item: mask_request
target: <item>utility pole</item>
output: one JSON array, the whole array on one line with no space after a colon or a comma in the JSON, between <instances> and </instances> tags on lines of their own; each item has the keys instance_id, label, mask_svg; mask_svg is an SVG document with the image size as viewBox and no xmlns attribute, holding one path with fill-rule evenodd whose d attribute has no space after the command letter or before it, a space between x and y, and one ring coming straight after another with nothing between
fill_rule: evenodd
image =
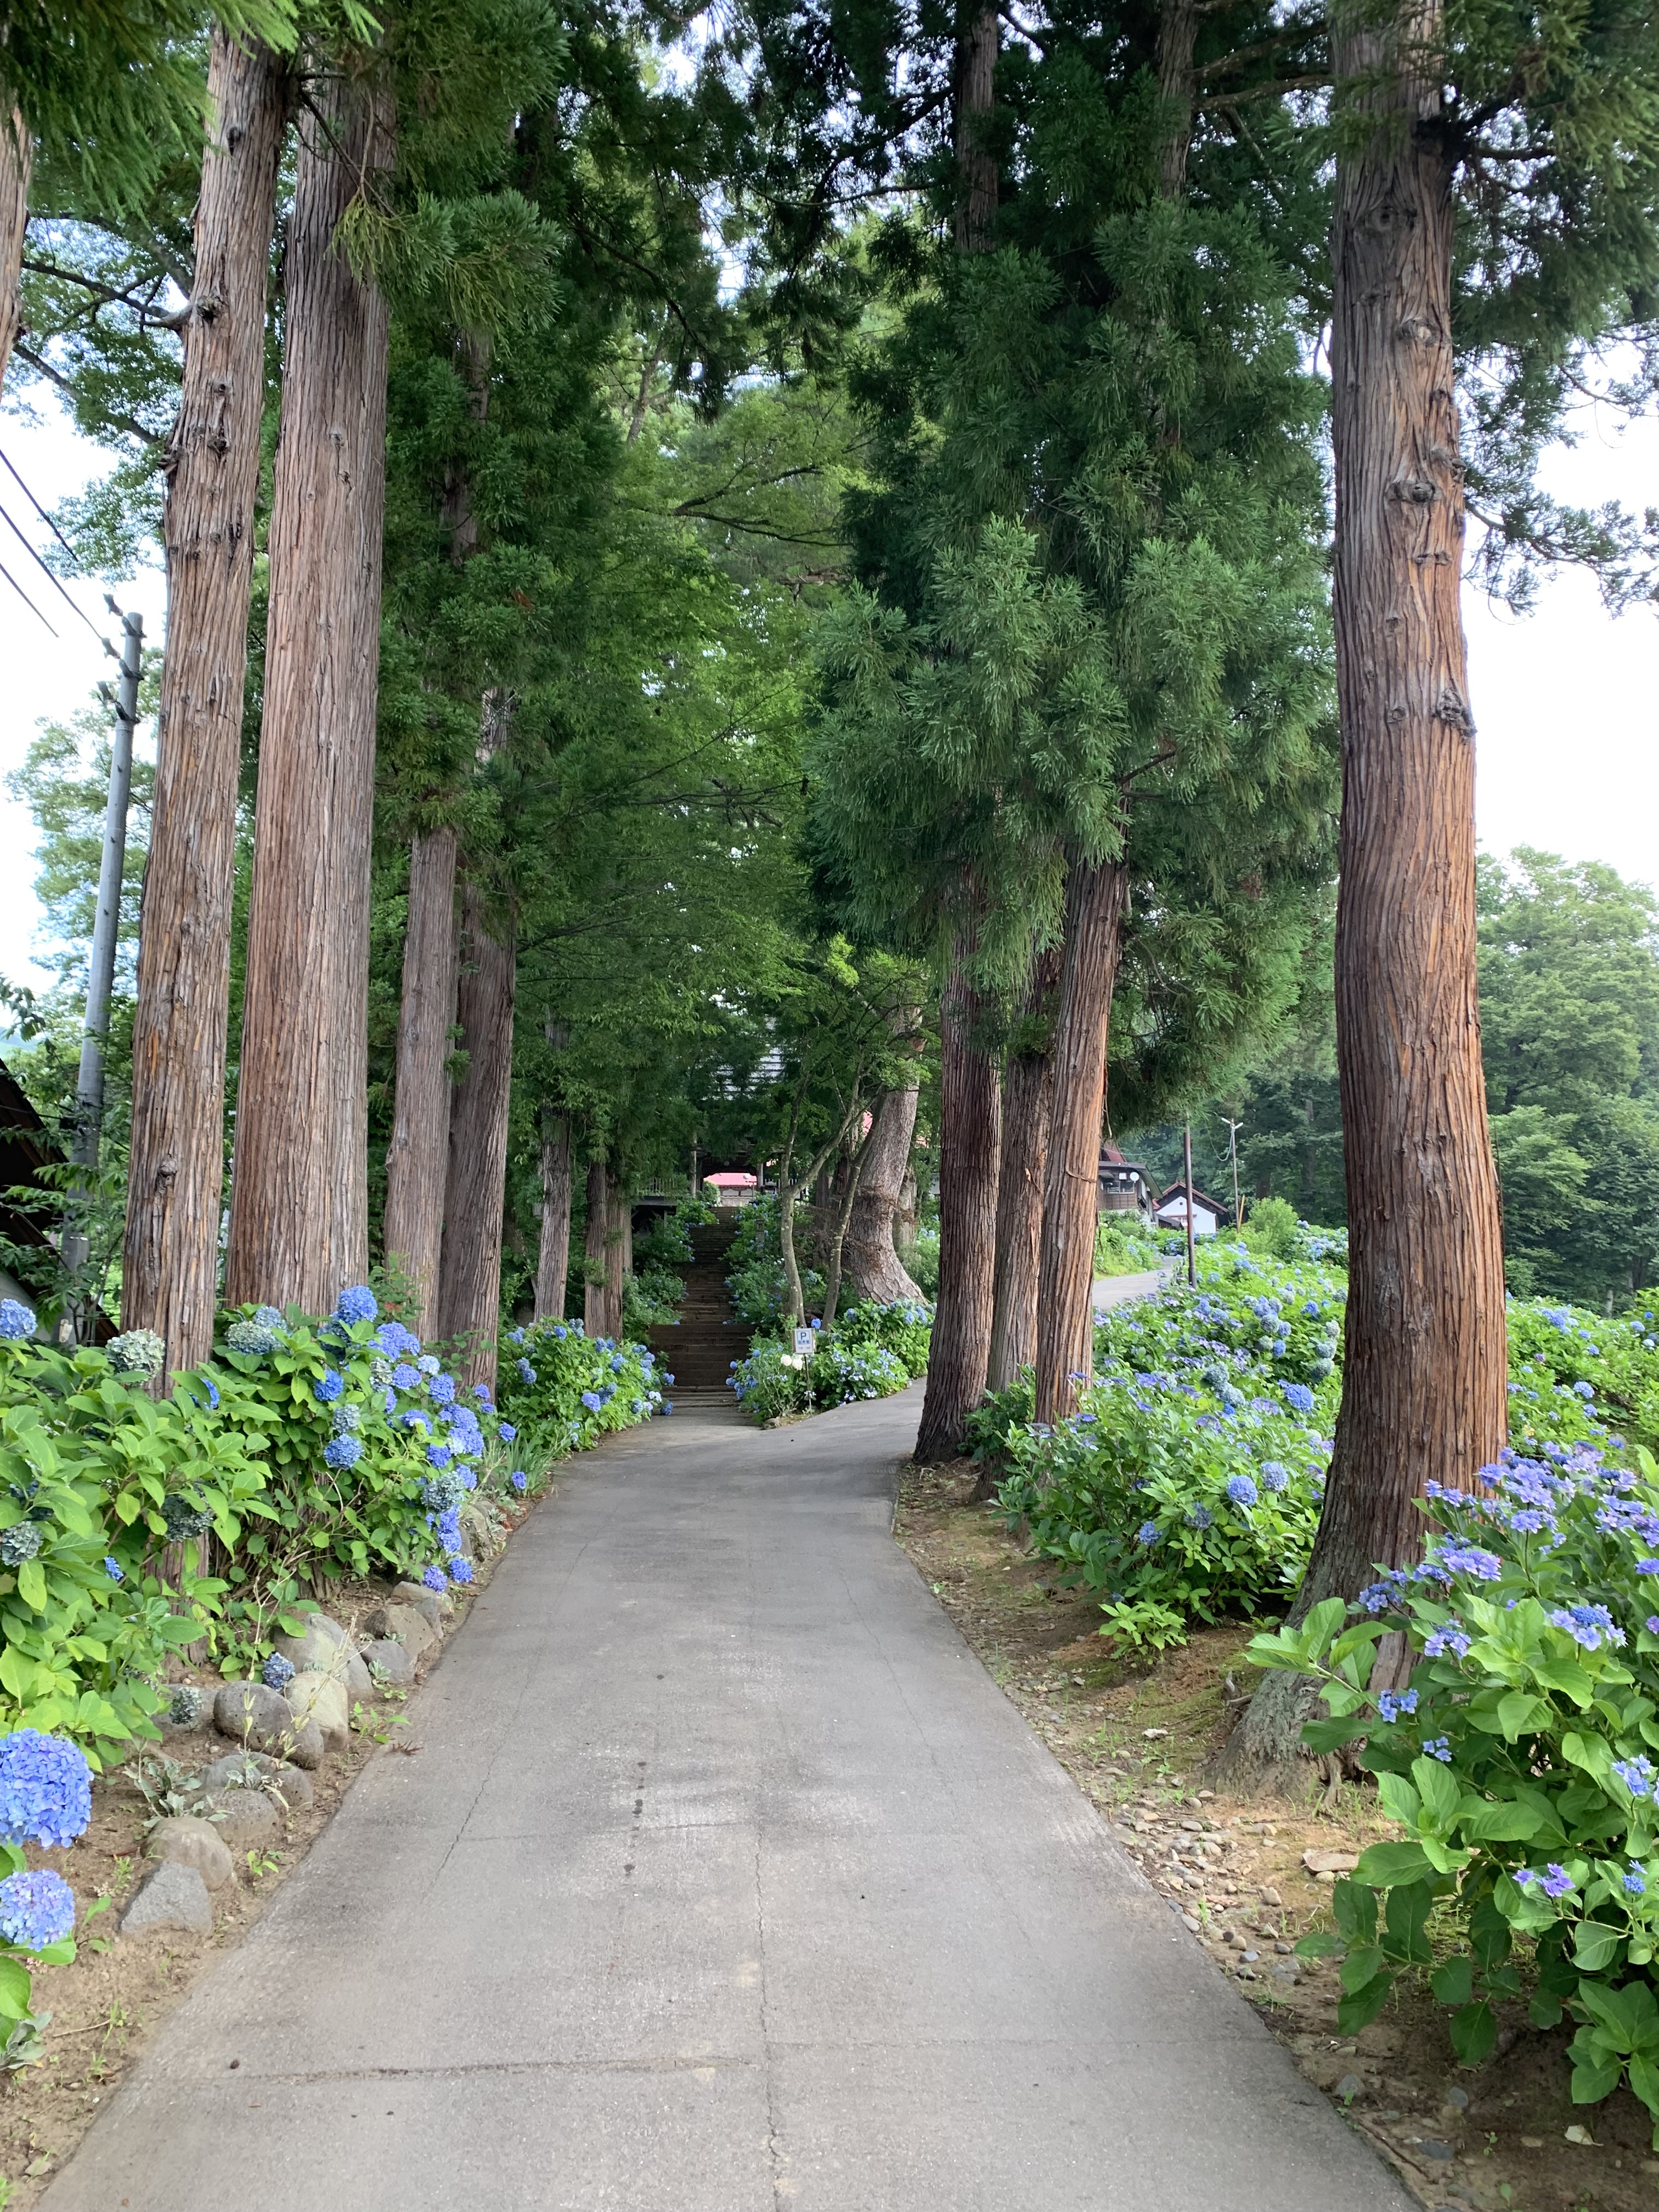
<instances>
[{"instance_id":1,"label":"utility pole","mask_svg":"<svg viewBox=\"0 0 1659 2212\"><path fill-rule=\"evenodd\" d=\"M1185 1230L1187 1277L1189 1286L1195 1286L1195 1267L1194 1221L1194 1196L1190 1121L1189 1116L1183 1120L1183 1159L1185 1196Z\"/></svg>"},{"instance_id":2,"label":"utility pole","mask_svg":"<svg viewBox=\"0 0 1659 2212\"><path fill-rule=\"evenodd\" d=\"M1234 1226L1236 1230L1242 1228L1242 1212L1237 1152L1237 1133L1243 1125L1242 1119L1237 1121L1223 1118L1230 1133L1230 1157L1231 1167L1234 1203Z\"/></svg>"},{"instance_id":3,"label":"utility pole","mask_svg":"<svg viewBox=\"0 0 1659 2212\"><path fill-rule=\"evenodd\" d=\"M142 664L143 616L132 611L123 617L123 645L113 702L115 720L97 902L89 966L71 1163L78 1169L94 1173L100 1159L104 1097L105 1053L120 918L134 735ZM90 1244L83 1226L73 1218L76 1200L84 1203L85 1182L77 1177L62 1243L64 1267L73 1275L86 1266ZM76 1334L84 1341L89 1330L91 1300L82 1301ZM112 614L120 612L111 598L106 601Z\"/></svg>"}]
</instances>

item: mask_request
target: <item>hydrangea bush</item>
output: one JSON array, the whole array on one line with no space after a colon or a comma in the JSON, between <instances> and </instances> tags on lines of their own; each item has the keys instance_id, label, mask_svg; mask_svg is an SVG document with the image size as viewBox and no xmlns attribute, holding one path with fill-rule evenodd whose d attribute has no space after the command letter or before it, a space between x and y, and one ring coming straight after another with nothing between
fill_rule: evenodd
<instances>
[{"instance_id":1,"label":"hydrangea bush","mask_svg":"<svg viewBox=\"0 0 1659 2212\"><path fill-rule=\"evenodd\" d=\"M502 1410L545 1456L557 1456L589 1447L601 1437L672 1410L666 1391L673 1378L660 1369L653 1352L643 1344L587 1337L580 1322L546 1321L508 1332L499 1375Z\"/></svg>"},{"instance_id":2,"label":"hydrangea bush","mask_svg":"<svg viewBox=\"0 0 1659 2212\"><path fill-rule=\"evenodd\" d=\"M789 1293L782 1258L776 1193L759 1194L742 1208L727 1256L729 1268L726 1281L736 1312L752 1329L769 1330L780 1327L788 1309ZM821 1310L825 1289L824 1276L800 1260L800 1280L807 1312Z\"/></svg>"},{"instance_id":3,"label":"hydrangea bush","mask_svg":"<svg viewBox=\"0 0 1659 2212\"><path fill-rule=\"evenodd\" d=\"M890 1328L896 1334L914 1336L919 1324L914 1320L889 1320L890 1316L925 1313L925 1308L872 1306L853 1310L866 1314L871 1334L847 1340L838 1322L833 1333L822 1334L811 1356L797 1354L790 1344L766 1339L754 1345L745 1360L733 1363L728 1380L745 1414L758 1423L887 1395L906 1388L914 1375L904 1357L879 1340L877 1331ZM925 1343L919 1348L925 1365Z\"/></svg>"},{"instance_id":4,"label":"hydrangea bush","mask_svg":"<svg viewBox=\"0 0 1659 2212\"><path fill-rule=\"evenodd\" d=\"M999 1495L1011 1518L1024 1520L1035 1547L1103 1596L1106 1631L1130 1644L1159 1649L1183 1639L1188 1622L1285 1603L1299 1582L1316 1526L1337 1401L1346 1279L1308 1262L1278 1262L1231 1240L1203 1249L1196 1291L1183 1285L1111 1311L1097 1329L1096 1375L1076 1417L1051 1431L1032 1425L1030 1381L987 1402L971 1425L975 1445L1009 1468Z\"/></svg>"},{"instance_id":5,"label":"hydrangea bush","mask_svg":"<svg viewBox=\"0 0 1659 2212\"><path fill-rule=\"evenodd\" d=\"M1639 1445L1628 1468L1610 1465L1598 1445L1553 1443L1510 1450L1462 1491L1437 1487L1428 1504L1432 1532L1419 1566L1385 1573L1352 1609L1337 1598L1313 1608L1303 1626L1255 1639L1253 1658L1322 1680L1328 1712L1304 1732L1317 1751L1355 1742L1403 1839L1371 1845L1333 1895L1337 1932L1304 1939L1304 1952L1343 1952L1341 2031L1350 2034L1377 2013L1401 1970L1431 1962L1424 1927L1437 1902L1453 1904L1466 1945L1431 1976L1466 2063L1484 2057L1496 2040L1495 2001L1522 1993L1520 1959L1531 1953L1534 2024L1574 2019L1572 2095L1597 2102L1625 2079L1659 2122L1659 1466ZM1407 1686L1374 1697L1368 1687L1376 1643L1391 1630L1403 1631L1413 1663Z\"/></svg>"},{"instance_id":6,"label":"hydrangea bush","mask_svg":"<svg viewBox=\"0 0 1659 2212\"><path fill-rule=\"evenodd\" d=\"M29 1728L0 1737L0 2062L9 2068L40 2058L43 2019L33 2014L30 1966L36 1963L63 1964L74 1959L75 1899L69 1886L55 1870L28 1869L23 1846L65 1848L83 1832L90 1821L90 1773L87 1759L75 1744Z\"/></svg>"},{"instance_id":7,"label":"hydrangea bush","mask_svg":"<svg viewBox=\"0 0 1659 2212\"><path fill-rule=\"evenodd\" d=\"M834 1341L844 1348L878 1347L898 1357L910 1378L921 1377L927 1370L933 1312L925 1303L898 1301L889 1304L866 1299L850 1307L836 1317L833 1332Z\"/></svg>"}]
</instances>

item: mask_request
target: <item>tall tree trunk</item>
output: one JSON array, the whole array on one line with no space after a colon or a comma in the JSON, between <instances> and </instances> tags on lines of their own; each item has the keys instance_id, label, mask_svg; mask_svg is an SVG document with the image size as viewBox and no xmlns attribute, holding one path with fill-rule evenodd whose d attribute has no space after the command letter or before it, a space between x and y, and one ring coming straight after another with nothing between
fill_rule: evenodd
<instances>
[{"instance_id":1,"label":"tall tree trunk","mask_svg":"<svg viewBox=\"0 0 1659 2212\"><path fill-rule=\"evenodd\" d=\"M226 1297L324 1310L368 1268L367 1049L369 877L385 488L388 309L378 290L357 278L336 240L338 225L368 179L390 165L392 146L389 95L378 78L320 78L300 129L295 198L286 246L287 338L270 540L270 608Z\"/></svg>"},{"instance_id":2,"label":"tall tree trunk","mask_svg":"<svg viewBox=\"0 0 1659 2212\"><path fill-rule=\"evenodd\" d=\"M1160 149L1160 186L1162 197L1172 200L1184 198L1193 125L1194 87L1194 62L1199 10L1193 0L1165 0L1161 11L1157 58L1160 94L1167 104L1167 125Z\"/></svg>"},{"instance_id":3,"label":"tall tree trunk","mask_svg":"<svg viewBox=\"0 0 1659 2212\"><path fill-rule=\"evenodd\" d=\"M395 1255L415 1286L418 1301L415 1330L422 1337L437 1333L440 1275L450 1145L450 1087L447 1076L458 985L455 914L457 833L451 824L414 838L411 853L397 1051L393 1127L387 1153L384 1242L389 1260Z\"/></svg>"},{"instance_id":4,"label":"tall tree trunk","mask_svg":"<svg viewBox=\"0 0 1659 2212\"><path fill-rule=\"evenodd\" d=\"M1040 1252L1036 1363L1036 1416L1050 1425L1075 1412L1079 1389L1092 1373L1092 1275L1110 1009L1127 905L1127 873L1121 863L1073 858L1067 876L1064 959L1053 1051L1053 1099L1045 1174L1043 1218Z\"/></svg>"},{"instance_id":5,"label":"tall tree trunk","mask_svg":"<svg viewBox=\"0 0 1659 2212\"><path fill-rule=\"evenodd\" d=\"M624 1279L632 1269L631 1204L619 1179L608 1176L608 1223L605 1260L605 1335L620 1341L623 1333Z\"/></svg>"},{"instance_id":6,"label":"tall tree trunk","mask_svg":"<svg viewBox=\"0 0 1659 2212\"><path fill-rule=\"evenodd\" d=\"M1338 166L1334 228L1333 421L1336 491L1335 620L1344 778L1335 960L1337 1030L1350 1239L1343 1395L1320 1527L1296 1611L1370 1581L1375 1565L1407 1564L1419 1556L1424 1524L1415 1503L1431 1481L1457 1486L1499 1452L1505 1437L1507 1367L1499 1203L1486 1120L1476 990L1474 744L1459 597L1465 517L1451 343L1452 167L1439 121L1438 11L1401 9L1390 26L1350 17L1334 43L1338 80L1370 79L1376 136ZM1291 1771L1311 1686L1275 1674L1259 1690L1225 1753L1233 1772Z\"/></svg>"},{"instance_id":7,"label":"tall tree trunk","mask_svg":"<svg viewBox=\"0 0 1659 2212\"><path fill-rule=\"evenodd\" d=\"M607 1234L609 1224L609 1183L605 1159L601 1157L590 1163L586 1182L586 1212L584 1245L584 1325L586 1334L597 1339L609 1334L605 1325Z\"/></svg>"},{"instance_id":8,"label":"tall tree trunk","mask_svg":"<svg viewBox=\"0 0 1659 2212\"><path fill-rule=\"evenodd\" d=\"M159 707L159 745L143 901L133 1042L132 1115L122 1292L124 1324L159 1333L173 1370L198 1364L212 1349L223 1176L228 1013L241 727L264 397L266 293L276 175L291 95L289 72L264 47L242 46L214 31L208 83L211 117L195 221L195 286L186 321L181 402L167 452L165 526L169 611ZM0 203L5 195L4 132L0 131Z\"/></svg>"},{"instance_id":9,"label":"tall tree trunk","mask_svg":"<svg viewBox=\"0 0 1659 2212\"><path fill-rule=\"evenodd\" d=\"M845 1158L845 1179L836 1197L826 1249L822 1322L826 1333L833 1328L839 1305L843 1269L843 1254L850 1221L859 1191L869 1141L867 1136Z\"/></svg>"},{"instance_id":10,"label":"tall tree trunk","mask_svg":"<svg viewBox=\"0 0 1659 2212\"><path fill-rule=\"evenodd\" d=\"M993 1391L1008 1388L1035 1359L1038 1281L1046 1163L1053 1093L1052 1036L1048 1026L1052 1000L1060 979L1062 956L1057 946L1036 954L1004 1082L1002 1152L998 1188L992 1324L988 1382Z\"/></svg>"},{"instance_id":11,"label":"tall tree trunk","mask_svg":"<svg viewBox=\"0 0 1659 2212\"><path fill-rule=\"evenodd\" d=\"M439 1334L465 1338L459 1370L467 1383L495 1386L501 1290L501 1254L511 1091L515 975L514 932L510 920L497 938L477 886L469 878L463 892L463 951L456 1004L468 1066L452 1100L441 1257Z\"/></svg>"},{"instance_id":12,"label":"tall tree trunk","mask_svg":"<svg viewBox=\"0 0 1659 2212\"><path fill-rule=\"evenodd\" d=\"M972 5L957 44L954 154L957 169L957 195L954 231L957 251L965 253L985 252L992 246L1000 188L998 165L988 136L994 107L994 82L1000 41L1000 19L996 5Z\"/></svg>"},{"instance_id":13,"label":"tall tree trunk","mask_svg":"<svg viewBox=\"0 0 1659 2212\"><path fill-rule=\"evenodd\" d=\"M957 932L942 1004L939 1289L929 1354L927 1387L915 1451L919 1462L952 1458L963 1449L968 1417L984 1395L988 1361L1000 1129L1000 1084L995 1064L974 1034L983 1009L967 966L975 951L975 933L965 925Z\"/></svg>"},{"instance_id":14,"label":"tall tree trunk","mask_svg":"<svg viewBox=\"0 0 1659 2212\"><path fill-rule=\"evenodd\" d=\"M878 1105L842 1249L845 1273L856 1301L872 1300L882 1304L923 1300L923 1292L898 1259L893 1239L894 1216L909 1162L920 1090L915 1085L884 1092Z\"/></svg>"},{"instance_id":15,"label":"tall tree trunk","mask_svg":"<svg viewBox=\"0 0 1659 2212\"><path fill-rule=\"evenodd\" d=\"M547 1113L544 1115L541 1154L543 1208L535 1294L536 1320L562 1320L566 1296L572 1204L570 1123L568 1115Z\"/></svg>"},{"instance_id":16,"label":"tall tree trunk","mask_svg":"<svg viewBox=\"0 0 1659 2212\"><path fill-rule=\"evenodd\" d=\"M9 112L0 112L0 384L3 387L11 352L21 330L21 269L27 226L33 151L32 138L21 112L13 106Z\"/></svg>"}]
</instances>

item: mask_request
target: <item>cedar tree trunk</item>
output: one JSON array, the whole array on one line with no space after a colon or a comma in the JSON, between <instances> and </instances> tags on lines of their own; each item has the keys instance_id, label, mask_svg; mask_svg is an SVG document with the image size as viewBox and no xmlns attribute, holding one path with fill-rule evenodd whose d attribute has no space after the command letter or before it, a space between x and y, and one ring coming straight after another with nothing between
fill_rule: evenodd
<instances>
[{"instance_id":1,"label":"cedar tree trunk","mask_svg":"<svg viewBox=\"0 0 1659 2212\"><path fill-rule=\"evenodd\" d=\"M967 1419L983 1395L988 1362L1000 1129L1000 1083L995 1064L974 1036L982 1006L966 969L975 945L970 929L958 931L942 1005L939 1289L929 1352L927 1387L915 1450L919 1462L954 1458L964 1443Z\"/></svg>"},{"instance_id":2,"label":"cedar tree trunk","mask_svg":"<svg viewBox=\"0 0 1659 2212\"><path fill-rule=\"evenodd\" d=\"M632 1266L631 1205L618 1178L607 1175L608 1225L605 1256L605 1335L619 1342L622 1337L624 1280Z\"/></svg>"},{"instance_id":3,"label":"cedar tree trunk","mask_svg":"<svg viewBox=\"0 0 1659 2212\"><path fill-rule=\"evenodd\" d=\"M501 1289L501 1254L511 1091L515 972L514 933L510 921L499 938L492 931L481 893L469 878L463 891L463 949L456 1006L468 1066L451 1104L440 1286L440 1335L466 1339L458 1370L466 1383L495 1386Z\"/></svg>"},{"instance_id":4,"label":"cedar tree trunk","mask_svg":"<svg viewBox=\"0 0 1659 2212\"><path fill-rule=\"evenodd\" d=\"M884 1093L877 1108L846 1235L843 1253L844 1271L856 1302L872 1300L883 1304L923 1301L923 1292L897 1258L893 1238L894 1217L908 1166L920 1091L913 1086Z\"/></svg>"},{"instance_id":5,"label":"cedar tree trunk","mask_svg":"<svg viewBox=\"0 0 1659 2212\"><path fill-rule=\"evenodd\" d=\"M292 80L283 64L259 44L245 46L214 30L208 84L211 118L195 220L195 285L185 327L182 393L167 452L165 529L168 606L150 842L144 884L133 1048L131 1135L122 1290L123 1325L155 1330L166 1341L167 1369L192 1367L212 1352L224 1161L224 1097L240 743L264 385L266 295L277 169L288 118ZM5 160L0 143L0 202L5 195Z\"/></svg>"},{"instance_id":6,"label":"cedar tree trunk","mask_svg":"<svg viewBox=\"0 0 1659 2212\"><path fill-rule=\"evenodd\" d=\"M588 1337L598 1338L608 1334L605 1327L607 1233L609 1221L608 1179L603 1158L590 1163L586 1182L586 1212L584 1247L584 1329Z\"/></svg>"},{"instance_id":7,"label":"cedar tree trunk","mask_svg":"<svg viewBox=\"0 0 1659 2212\"><path fill-rule=\"evenodd\" d=\"M1092 1268L1097 1214L1098 1168L1105 1099L1105 1070L1110 1011L1127 903L1127 872L1120 863L1073 860L1067 874L1064 959L1052 1057L1054 1089L1045 1175L1043 1219L1040 1253L1036 1362L1036 1419L1051 1425L1075 1412L1079 1389L1092 1371Z\"/></svg>"},{"instance_id":8,"label":"cedar tree trunk","mask_svg":"<svg viewBox=\"0 0 1659 2212\"><path fill-rule=\"evenodd\" d=\"M1436 11L1399 15L1390 27L1350 27L1334 47L1338 78L1375 77L1376 136L1338 167L1334 227L1333 418L1336 493L1334 606L1344 778L1335 960L1337 1032L1351 1242L1343 1395L1319 1530L1297 1612L1333 1594L1352 1595L1381 1565L1406 1565L1419 1555L1423 1523L1414 1504L1430 1481L1459 1486L1502 1449L1506 1430L1506 1349L1499 1202L1487 1127L1476 991L1474 759L1459 595L1465 517L1450 335L1452 163L1439 129ZM1276 1674L1257 1692L1224 1754L1232 1771L1285 1771L1294 1759L1311 1686Z\"/></svg>"},{"instance_id":9,"label":"cedar tree trunk","mask_svg":"<svg viewBox=\"0 0 1659 2212\"><path fill-rule=\"evenodd\" d=\"M988 134L994 106L994 82L1000 41L1000 18L996 5L980 6L969 17L957 42L954 154L957 169L957 197L953 234L957 252L969 253L988 251L991 245L999 199L999 170Z\"/></svg>"},{"instance_id":10,"label":"cedar tree trunk","mask_svg":"<svg viewBox=\"0 0 1659 2212\"><path fill-rule=\"evenodd\" d=\"M319 81L300 127L295 198L286 242L287 344L270 537L270 605L226 1297L328 1310L343 1285L362 1279L368 1268L367 1048L369 875L383 535L388 325L385 299L355 275L335 234L367 179L390 165L392 146L389 97L375 82L338 76Z\"/></svg>"},{"instance_id":11,"label":"cedar tree trunk","mask_svg":"<svg viewBox=\"0 0 1659 2212\"><path fill-rule=\"evenodd\" d=\"M27 200L32 167L33 142L21 112L14 106L8 114L0 114L0 386L3 384L9 357L21 328L21 267L27 218ZM220 34L216 33L216 50Z\"/></svg>"},{"instance_id":12,"label":"cedar tree trunk","mask_svg":"<svg viewBox=\"0 0 1659 2212\"><path fill-rule=\"evenodd\" d=\"M825 1332L831 1330L838 1308L842 1279L844 1250L851 1217L860 1191L863 1167L868 1148L867 1139L845 1158L845 1180L836 1199L826 1248L825 1279L822 1319Z\"/></svg>"},{"instance_id":13,"label":"cedar tree trunk","mask_svg":"<svg viewBox=\"0 0 1659 2212\"><path fill-rule=\"evenodd\" d=\"M543 1210L535 1292L535 1315L538 1321L562 1319L566 1296L572 1204L570 1123L567 1115L550 1114L544 1118L541 1156Z\"/></svg>"},{"instance_id":14,"label":"cedar tree trunk","mask_svg":"<svg viewBox=\"0 0 1659 2212\"><path fill-rule=\"evenodd\" d=\"M1008 1059L1003 1090L1003 1139L998 1192L988 1387L994 1391L1010 1387L1035 1359L1039 1261L1043 1209L1045 1168L1053 1094L1052 1040L1045 1024L1060 971L1061 956L1057 946L1036 954L1029 981L1020 1027Z\"/></svg>"},{"instance_id":15,"label":"cedar tree trunk","mask_svg":"<svg viewBox=\"0 0 1659 2212\"><path fill-rule=\"evenodd\" d=\"M393 1127L387 1152L384 1243L389 1260L396 1255L416 1290L418 1305L414 1328L422 1338L437 1333L440 1274L450 1144L450 1087L447 1074L458 986L454 904L458 838L453 826L446 825L412 841L397 1050Z\"/></svg>"}]
</instances>

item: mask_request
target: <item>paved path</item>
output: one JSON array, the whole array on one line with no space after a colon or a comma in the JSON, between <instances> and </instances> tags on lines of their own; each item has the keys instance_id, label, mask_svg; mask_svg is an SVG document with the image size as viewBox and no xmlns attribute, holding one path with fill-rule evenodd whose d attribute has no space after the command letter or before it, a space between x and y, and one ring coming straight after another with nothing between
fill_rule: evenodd
<instances>
[{"instance_id":1,"label":"paved path","mask_svg":"<svg viewBox=\"0 0 1659 2212\"><path fill-rule=\"evenodd\" d=\"M1117 1305L1154 1294L1164 1286L1168 1272L1155 1271L1093 1279L1091 1301L1095 1312L1099 1315Z\"/></svg>"},{"instance_id":2,"label":"paved path","mask_svg":"<svg viewBox=\"0 0 1659 2212\"><path fill-rule=\"evenodd\" d=\"M768 1434L736 1427L728 1407L695 1408L574 1464L524 1529L410 1713L419 1758L379 1757L258 1926L173 2014L43 2203L54 2212L1408 2212L1407 2201L1107 1839L1097 1815L970 1654L889 1534L895 1463L914 1434L918 1392Z\"/></svg>"}]
</instances>

